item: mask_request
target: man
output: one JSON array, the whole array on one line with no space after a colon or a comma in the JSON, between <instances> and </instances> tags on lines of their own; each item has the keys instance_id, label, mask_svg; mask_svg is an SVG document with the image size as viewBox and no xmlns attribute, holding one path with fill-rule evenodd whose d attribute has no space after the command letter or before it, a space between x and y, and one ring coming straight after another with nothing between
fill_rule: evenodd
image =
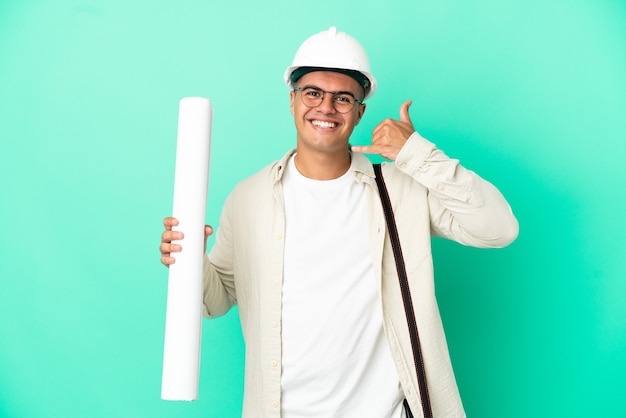
<instances>
[{"instance_id":1,"label":"man","mask_svg":"<svg viewBox=\"0 0 626 418\"><path fill-rule=\"evenodd\" d=\"M427 378L431 406L434 417L464 417L435 298L430 240L432 235L479 247L505 247L517 237L518 224L502 194L490 184L448 157L416 132L409 115L410 100L400 106L400 120L386 119L373 130L371 146L349 147L349 137L367 109L364 100L374 95L377 85L363 47L353 38L332 27L305 40L284 76L290 90L290 105L297 131L296 149L236 186L224 205L214 245L204 263L204 305L206 317L220 316L237 304L247 349L243 417L389 417L422 416L421 401L396 271L371 162L360 153L378 154L392 161L383 164L383 175L390 193L406 263ZM184 237L182 233L171 230L178 220L166 217L160 249L165 266L176 262L172 254L182 248L170 242Z\"/></svg>"}]
</instances>

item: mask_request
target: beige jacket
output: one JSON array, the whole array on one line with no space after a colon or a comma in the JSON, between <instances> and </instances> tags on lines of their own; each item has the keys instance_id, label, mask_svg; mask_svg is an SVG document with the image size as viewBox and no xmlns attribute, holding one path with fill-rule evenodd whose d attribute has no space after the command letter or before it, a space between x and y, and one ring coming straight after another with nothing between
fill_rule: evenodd
<instances>
[{"instance_id":1,"label":"beige jacket","mask_svg":"<svg viewBox=\"0 0 626 418\"><path fill-rule=\"evenodd\" d=\"M486 248L506 246L517 237L518 223L505 199L495 187L441 152L434 144L414 133L393 162L383 164L383 173L394 209L407 270L420 337L432 408L435 417L465 417L448 352L446 340L435 296L431 250L431 236L445 237L466 245ZM281 304L285 223L281 179L288 158L293 152L238 184L225 202L214 246L204 263L204 307L206 316L213 317L224 314L234 305L238 306L246 348L246 357L243 418L280 417L281 387ZM381 284L384 327L399 374L403 390L415 417L422 417L420 400L408 331L391 247L386 235L386 226L371 163L364 155L354 153L352 166L356 180L365 183L369 191L370 248L373 265Z\"/></svg>"}]
</instances>

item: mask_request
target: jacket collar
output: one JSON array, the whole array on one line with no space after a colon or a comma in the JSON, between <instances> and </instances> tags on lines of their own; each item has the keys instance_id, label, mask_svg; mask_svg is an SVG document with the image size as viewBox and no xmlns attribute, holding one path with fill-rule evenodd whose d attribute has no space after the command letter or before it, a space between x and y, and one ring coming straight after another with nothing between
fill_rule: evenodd
<instances>
[{"instance_id":1,"label":"jacket collar","mask_svg":"<svg viewBox=\"0 0 626 418\"><path fill-rule=\"evenodd\" d=\"M372 162L366 157L363 154L351 152L352 162L351 167L357 180L369 182L376 177L373 170ZM271 169L271 176L274 183L281 182L285 170L284 170L290 157L296 152L296 149L290 149L280 160L276 161ZM368 181L364 179L368 177Z\"/></svg>"}]
</instances>

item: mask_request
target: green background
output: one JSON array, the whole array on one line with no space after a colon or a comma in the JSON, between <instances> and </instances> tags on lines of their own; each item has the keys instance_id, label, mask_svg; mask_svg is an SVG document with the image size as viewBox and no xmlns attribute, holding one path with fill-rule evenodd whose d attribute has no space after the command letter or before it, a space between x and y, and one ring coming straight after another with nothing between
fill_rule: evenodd
<instances>
[{"instance_id":1,"label":"green background","mask_svg":"<svg viewBox=\"0 0 626 418\"><path fill-rule=\"evenodd\" d=\"M418 132L498 186L509 200L521 224L519 239L505 250L478 250L439 240L434 243L438 295L462 398L470 417L626 417L626 261L626 185L626 2L619 0L331 1L301 2L77 0L73 1L0 0L1 255L0 270L0 417L237 417L242 409L243 343L236 310L217 320L204 320L199 400L193 403L160 401L160 390L167 275L158 255L162 218L171 212L178 103L183 96L211 97L215 111L207 221L216 226L222 203L234 184L280 156L296 142L282 75L303 39L332 25L357 37L367 49L380 86L353 138L353 143L367 144L372 129L385 117L397 117L402 101L412 99L411 115Z\"/></svg>"}]
</instances>

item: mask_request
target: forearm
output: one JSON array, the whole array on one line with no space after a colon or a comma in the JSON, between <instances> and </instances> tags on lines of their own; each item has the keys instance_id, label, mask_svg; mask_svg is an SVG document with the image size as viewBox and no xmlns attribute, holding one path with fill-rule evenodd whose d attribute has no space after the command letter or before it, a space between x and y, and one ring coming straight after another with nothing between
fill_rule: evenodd
<instances>
[{"instance_id":1,"label":"forearm","mask_svg":"<svg viewBox=\"0 0 626 418\"><path fill-rule=\"evenodd\" d=\"M225 314L230 308L236 304L235 290L233 285L234 281L232 271L220 270L213 265L209 257L205 255L204 259L203 274L204 283L203 300L203 314L207 317L216 317Z\"/></svg>"},{"instance_id":2,"label":"forearm","mask_svg":"<svg viewBox=\"0 0 626 418\"><path fill-rule=\"evenodd\" d=\"M464 244L479 247L502 247L508 245L518 236L518 222L505 198L496 187L461 165L458 160L450 158L429 141L414 133L409 139L398 155L395 161L396 167L428 189L428 194L432 231L434 235L449 238Z\"/></svg>"},{"instance_id":3,"label":"forearm","mask_svg":"<svg viewBox=\"0 0 626 418\"><path fill-rule=\"evenodd\" d=\"M232 201L230 195L224 205L220 219L219 226L216 231L215 242L209 254L204 257L204 266L203 270L204 284L204 292L203 296L204 310L204 315L208 317L216 317L224 314L233 306L237 303L234 275L234 268L231 218L232 220Z\"/></svg>"}]
</instances>

